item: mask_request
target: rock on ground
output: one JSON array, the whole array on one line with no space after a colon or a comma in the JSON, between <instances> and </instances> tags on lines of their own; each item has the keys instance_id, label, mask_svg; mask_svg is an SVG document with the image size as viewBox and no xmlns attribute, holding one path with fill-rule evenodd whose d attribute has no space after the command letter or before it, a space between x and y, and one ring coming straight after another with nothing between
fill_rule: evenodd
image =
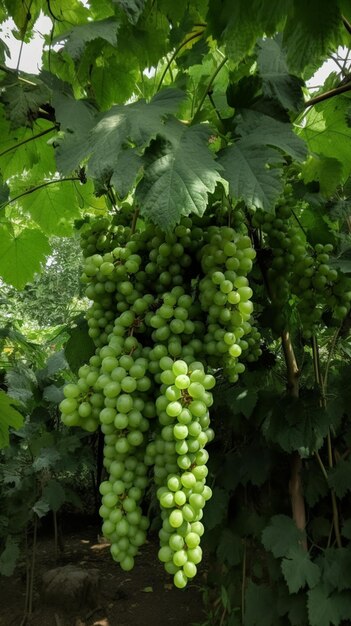
<instances>
[{"instance_id":1,"label":"rock on ground","mask_svg":"<svg viewBox=\"0 0 351 626\"><path fill-rule=\"evenodd\" d=\"M63 610L77 610L83 608L95 608L99 603L99 570L95 569L85 570L73 565L67 565L62 567L58 567L45 572L42 578L42 592L41 596L44 603L56 606Z\"/></svg>"}]
</instances>

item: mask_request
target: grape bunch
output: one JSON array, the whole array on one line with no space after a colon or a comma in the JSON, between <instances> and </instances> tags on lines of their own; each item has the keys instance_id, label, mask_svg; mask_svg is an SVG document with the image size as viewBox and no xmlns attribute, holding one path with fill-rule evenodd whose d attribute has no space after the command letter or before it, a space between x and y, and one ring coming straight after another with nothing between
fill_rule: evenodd
<instances>
[{"instance_id":1,"label":"grape bunch","mask_svg":"<svg viewBox=\"0 0 351 626\"><path fill-rule=\"evenodd\" d=\"M332 266L330 256L333 251L333 244L317 244L313 246L307 241L303 230L289 204L276 206L275 214L264 212L260 210L256 211L252 219L253 226L259 229L262 239L261 243L263 248L268 248L271 256L267 273L272 301L279 313L281 330L286 326L288 317L287 312L290 305L294 304L300 319L304 338L310 338L318 326L323 323L323 315L328 311L336 321L342 321L350 311L351 301L351 280Z\"/></svg>"},{"instance_id":2,"label":"grape bunch","mask_svg":"<svg viewBox=\"0 0 351 626\"><path fill-rule=\"evenodd\" d=\"M139 548L145 541L149 521L143 510L145 492L154 486L154 493L159 504L161 521L159 557L177 587L182 588L194 577L202 555L200 541L204 529L201 521L205 504L211 496L211 489L206 485L208 453L205 446L214 438L209 415L216 372L221 372L234 382L245 369L245 362L255 359L260 353L260 336L254 326L252 296L248 278L255 254L244 226L238 232L226 226L213 225L209 216L205 225L184 217L171 234L147 224L134 232L124 224L102 218L83 226L82 247L85 260L82 277L91 306L87 313L88 331L96 346L95 354L79 369L77 382L66 384L61 405L62 421L69 426L79 426L91 432L100 426L104 439L104 464L106 479L100 484L102 531L111 544L111 555L125 571L132 569Z\"/></svg>"}]
</instances>

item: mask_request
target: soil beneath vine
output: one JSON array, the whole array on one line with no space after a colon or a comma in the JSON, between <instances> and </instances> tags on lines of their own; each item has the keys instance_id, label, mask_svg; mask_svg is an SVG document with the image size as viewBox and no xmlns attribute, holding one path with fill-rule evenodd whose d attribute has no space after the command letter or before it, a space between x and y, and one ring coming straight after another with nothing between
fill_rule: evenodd
<instances>
[{"instance_id":1,"label":"soil beneath vine","mask_svg":"<svg viewBox=\"0 0 351 626\"><path fill-rule=\"evenodd\" d=\"M171 576L166 573L157 558L158 543L156 534L141 549L133 572L123 572L111 558L108 545L98 540L99 527L95 526L87 526L64 535L64 550L56 559L53 538L46 536L39 537L37 544L32 616L25 622L26 626L186 626L205 621L201 590L203 575L200 569L195 581L183 590L174 589ZM67 612L64 606L56 608L44 605L40 593L42 576L48 569L70 564L89 570L94 568L99 570L101 582L101 591L98 605L95 609L85 608L79 610ZM0 586L0 626L22 626L26 582L24 565L20 564L12 578L1 577Z\"/></svg>"}]
</instances>

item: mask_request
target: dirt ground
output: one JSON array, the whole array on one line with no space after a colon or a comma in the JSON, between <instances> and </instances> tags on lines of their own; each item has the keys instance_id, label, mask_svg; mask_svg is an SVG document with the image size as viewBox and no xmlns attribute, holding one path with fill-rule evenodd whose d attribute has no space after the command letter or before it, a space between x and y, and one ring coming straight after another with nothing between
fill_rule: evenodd
<instances>
[{"instance_id":1,"label":"dirt ground","mask_svg":"<svg viewBox=\"0 0 351 626\"><path fill-rule=\"evenodd\" d=\"M189 584L185 590L174 589L171 577L164 570L157 558L157 536L153 536L148 543L141 548L135 567L131 572L124 573L112 559L107 545L98 541L98 527L88 526L65 536L64 552L56 561L52 536L39 538L37 550L34 596L34 607L32 615L26 622L26 626L186 626L205 621L205 615L203 611L201 588L202 581L201 568L193 584ZM97 568L100 574L101 588L99 604L95 609L87 608L67 613L62 606L56 608L43 605L40 595L41 578L43 574L50 569L68 564L72 564L86 569ZM0 626L22 626L24 600L25 596L25 576L19 567L11 578L1 577L0 582Z\"/></svg>"}]
</instances>

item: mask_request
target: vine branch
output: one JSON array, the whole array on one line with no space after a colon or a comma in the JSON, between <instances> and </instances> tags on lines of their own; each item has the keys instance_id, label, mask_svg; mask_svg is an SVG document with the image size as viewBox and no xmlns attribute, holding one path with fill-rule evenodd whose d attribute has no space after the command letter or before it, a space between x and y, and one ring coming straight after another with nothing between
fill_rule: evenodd
<instances>
[{"instance_id":1,"label":"vine branch","mask_svg":"<svg viewBox=\"0 0 351 626\"><path fill-rule=\"evenodd\" d=\"M213 83L216 77L222 68L228 60L228 57L225 56L212 75L209 82L207 87L203 95L197 108L194 116L192 117L196 118L199 113L200 112L203 105L207 96L211 89Z\"/></svg>"},{"instance_id":2,"label":"vine branch","mask_svg":"<svg viewBox=\"0 0 351 626\"><path fill-rule=\"evenodd\" d=\"M195 33L182 42L175 50L168 61L159 81L156 91L158 92L159 91L161 87L168 70L169 70L172 63L176 57L182 49L184 47L191 41L197 38L201 37L204 31L200 31L202 32Z\"/></svg>"},{"instance_id":3,"label":"vine branch","mask_svg":"<svg viewBox=\"0 0 351 626\"><path fill-rule=\"evenodd\" d=\"M351 80L346 83L328 91L318 95L310 99L304 103L304 108L309 108L307 107L313 106L321 102L351 90Z\"/></svg>"},{"instance_id":4,"label":"vine branch","mask_svg":"<svg viewBox=\"0 0 351 626\"><path fill-rule=\"evenodd\" d=\"M50 185L64 182L77 181L83 182L81 177L68 177L66 178L56 179L40 184L25 191L12 198L1 205L0 209L3 209L14 202L23 197Z\"/></svg>"},{"instance_id":5,"label":"vine branch","mask_svg":"<svg viewBox=\"0 0 351 626\"><path fill-rule=\"evenodd\" d=\"M351 35L351 25L347 19L343 16L342 15L342 20L343 24L350 35Z\"/></svg>"},{"instance_id":6,"label":"vine branch","mask_svg":"<svg viewBox=\"0 0 351 626\"><path fill-rule=\"evenodd\" d=\"M23 82L32 86L37 86L37 83L29 80L21 76L15 69L7 67L6 65L0 64L0 71L4 71L3 72L16 77L19 80Z\"/></svg>"},{"instance_id":7,"label":"vine branch","mask_svg":"<svg viewBox=\"0 0 351 626\"><path fill-rule=\"evenodd\" d=\"M16 149L21 146L26 144L51 132L54 130L58 130L59 129L59 125L57 124L35 135L22 141L21 141L0 153L0 157L1 157Z\"/></svg>"},{"instance_id":8,"label":"vine branch","mask_svg":"<svg viewBox=\"0 0 351 626\"><path fill-rule=\"evenodd\" d=\"M131 229L131 233L133 234L135 232L137 220L140 212L138 207L136 207L134 211L132 220Z\"/></svg>"}]
</instances>

